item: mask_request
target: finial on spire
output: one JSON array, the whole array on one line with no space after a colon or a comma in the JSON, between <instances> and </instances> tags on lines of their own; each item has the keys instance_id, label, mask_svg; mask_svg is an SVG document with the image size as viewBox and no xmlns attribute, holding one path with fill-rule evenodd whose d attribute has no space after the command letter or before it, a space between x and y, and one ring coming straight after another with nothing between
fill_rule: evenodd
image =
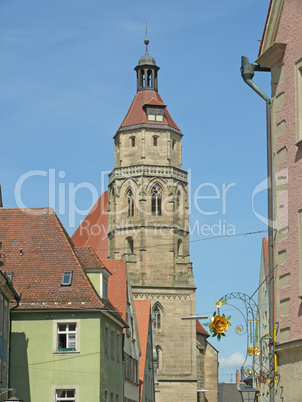
<instances>
[{"instance_id":1,"label":"finial on spire","mask_svg":"<svg viewBox=\"0 0 302 402\"><path fill-rule=\"evenodd\" d=\"M145 38L144 42L146 46L146 56L148 53L148 49L149 39L147 38L147 34L148 28L147 21L146 24L146 40Z\"/></svg>"}]
</instances>

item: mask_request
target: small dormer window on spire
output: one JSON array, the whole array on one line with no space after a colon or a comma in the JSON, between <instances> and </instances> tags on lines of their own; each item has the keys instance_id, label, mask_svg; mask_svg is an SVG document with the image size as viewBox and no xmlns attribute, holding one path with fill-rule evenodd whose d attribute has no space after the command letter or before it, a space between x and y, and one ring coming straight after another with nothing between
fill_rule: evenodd
<instances>
[{"instance_id":1,"label":"small dormer window on spire","mask_svg":"<svg viewBox=\"0 0 302 402\"><path fill-rule=\"evenodd\" d=\"M162 107L147 106L146 108L146 112L148 121L160 122L164 122L164 108Z\"/></svg>"}]
</instances>

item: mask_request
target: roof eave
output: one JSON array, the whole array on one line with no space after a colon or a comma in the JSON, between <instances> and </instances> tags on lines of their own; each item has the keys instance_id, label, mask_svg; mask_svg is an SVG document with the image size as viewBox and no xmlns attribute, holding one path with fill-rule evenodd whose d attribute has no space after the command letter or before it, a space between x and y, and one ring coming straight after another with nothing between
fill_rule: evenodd
<instances>
[{"instance_id":1,"label":"roof eave","mask_svg":"<svg viewBox=\"0 0 302 402\"><path fill-rule=\"evenodd\" d=\"M163 131L169 130L174 132L182 136L183 136L182 132L166 124L160 124L162 123L154 124L146 123L143 123L139 124L121 127L116 133L113 138L115 139L117 135L121 132L129 131L133 130L151 128L149 129L154 129L165 130Z\"/></svg>"},{"instance_id":2,"label":"roof eave","mask_svg":"<svg viewBox=\"0 0 302 402\"><path fill-rule=\"evenodd\" d=\"M283 57L287 45L286 43L278 42L274 42L267 50L258 57L256 61L261 67L272 68L276 63L279 60Z\"/></svg>"},{"instance_id":3,"label":"roof eave","mask_svg":"<svg viewBox=\"0 0 302 402\"><path fill-rule=\"evenodd\" d=\"M274 42L276 38L277 31L279 24L280 18L284 3L284 0L271 0L265 25L263 33L258 57L260 57Z\"/></svg>"}]
</instances>

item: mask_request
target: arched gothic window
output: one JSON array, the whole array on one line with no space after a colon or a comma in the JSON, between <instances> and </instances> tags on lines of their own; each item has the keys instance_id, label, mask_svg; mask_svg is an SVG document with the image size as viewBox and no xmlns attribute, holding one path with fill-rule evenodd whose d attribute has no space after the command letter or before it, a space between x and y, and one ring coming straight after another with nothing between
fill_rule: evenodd
<instances>
[{"instance_id":1,"label":"arched gothic window","mask_svg":"<svg viewBox=\"0 0 302 402\"><path fill-rule=\"evenodd\" d=\"M157 365L157 369L161 369L162 367L162 349L158 344L156 347Z\"/></svg>"},{"instance_id":2,"label":"arched gothic window","mask_svg":"<svg viewBox=\"0 0 302 402\"><path fill-rule=\"evenodd\" d=\"M154 314L154 328L156 332L160 331L162 326L162 309L161 309L159 304L157 303L156 302L152 309L152 313Z\"/></svg>"},{"instance_id":3,"label":"arched gothic window","mask_svg":"<svg viewBox=\"0 0 302 402\"><path fill-rule=\"evenodd\" d=\"M183 244L181 239L178 239L177 248L177 255L179 256L181 255L182 257L183 253Z\"/></svg>"},{"instance_id":4,"label":"arched gothic window","mask_svg":"<svg viewBox=\"0 0 302 402\"><path fill-rule=\"evenodd\" d=\"M134 215L134 195L132 189L129 189L127 192L127 216L129 217L133 217Z\"/></svg>"},{"instance_id":5,"label":"arched gothic window","mask_svg":"<svg viewBox=\"0 0 302 402\"><path fill-rule=\"evenodd\" d=\"M127 237L126 239L126 243L127 253L129 254L133 254L134 250L134 242L132 237Z\"/></svg>"},{"instance_id":6,"label":"arched gothic window","mask_svg":"<svg viewBox=\"0 0 302 402\"><path fill-rule=\"evenodd\" d=\"M159 185L155 184L152 188L151 193L151 207L152 215L161 215L162 213L161 203L162 203L161 189Z\"/></svg>"}]
</instances>

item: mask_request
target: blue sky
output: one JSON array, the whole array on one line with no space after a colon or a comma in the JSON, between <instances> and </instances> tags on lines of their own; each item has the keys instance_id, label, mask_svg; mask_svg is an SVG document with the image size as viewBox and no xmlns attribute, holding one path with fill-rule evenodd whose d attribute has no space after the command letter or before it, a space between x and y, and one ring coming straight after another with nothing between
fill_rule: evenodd
<instances>
[{"instance_id":1,"label":"blue sky","mask_svg":"<svg viewBox=\"0 0 302 402\"><path fill-rule=\"evenodd\" d=\"M239 69L241 55L246 55L252 61L256 60L270 0L256 0L249 2L238 0L191 0L155 1L52 0L34 1L0 0L0 25L1 59L0 68L1 152L0 175L4 206L8 208L16 207L15 187L21 177L28 172L36 171L35 176L29 176L22 188L22 202L28 207L54 206L60 218L70 234L74 232L72 220L78 225L82 216L70 213L68 204L72 202L68 184L88 183L100 193L106 182L101 182L102 172L113 169L113 137L128 109L136 91L136 77L133 69L144 52L145 24L148 20L149 51L159 66L159 91L173 118L183 133L183 168L191 172L191 208L190 222L192 230L190 253L197 288L197 314L208 315L214 311L214 303L225 294L236 290L251 295L258 286L262 234L210 239L213 235L221 234L223 228L237 234L265 230L266 226L254 214L251 203L253 190L266 176L265 103L242 80ZM234 324L226 338L219 343L213 342L226 366L232 361L239 364L235 357L245 352L245 342L234 334ZM194 207L194 194L210 196L227 185L232 185L227 193L225 210L221 199L201 200ZM76 196L77 207L83 210L91 208L92 196L88 189L80 189ZM263 191L254 197L255 207L260 214L266 215L266 195ZM254 80L269 95L269 73L256 73ZM56 200L49 197L49 177L55 175ZM59 205L58 196L65 190L66 202ZM234 372L235 367L221 368L222 375ZM206 215L199 210L211 212L216 214ZM212 185L199 188L205 182Z\"/></svg>"}]
</instances>

